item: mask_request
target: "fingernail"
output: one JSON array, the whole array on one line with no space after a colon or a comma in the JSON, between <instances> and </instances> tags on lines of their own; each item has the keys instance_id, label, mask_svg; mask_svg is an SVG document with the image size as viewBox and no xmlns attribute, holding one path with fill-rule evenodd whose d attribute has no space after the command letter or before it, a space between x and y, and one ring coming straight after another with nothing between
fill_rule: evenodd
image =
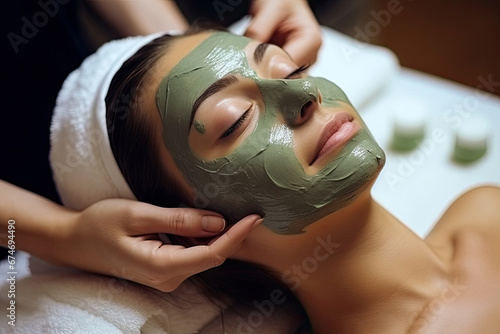
<instances>
[{"instance_id":1,"label":"fingernail","mask_svg":"<svg viewBox=\"0 0 500 334\"><path fill-rule=\"evenodd\" d=\"M222 232L224 229L226 224L224 219L220 217L214 216L203 216L201 223L202 229L207 232Z\"/></svg>"},{"instance_id":2,"label":"fingernail","mask_svg":"<svg viewBox=\"0 0 500 334\"><path fill-rule=\"evenodd\" d=\"M264 218L261 218L257 220L253 223L252 228L253 229L260 225L264 220Z\"/></svg>"}]
</instances>

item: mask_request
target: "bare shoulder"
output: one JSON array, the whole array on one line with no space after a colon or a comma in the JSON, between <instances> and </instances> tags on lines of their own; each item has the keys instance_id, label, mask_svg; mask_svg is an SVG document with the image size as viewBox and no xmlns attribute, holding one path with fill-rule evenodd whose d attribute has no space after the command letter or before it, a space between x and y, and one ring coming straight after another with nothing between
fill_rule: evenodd
<instances>
[{"instance_id":1,"label":"bare shoulder","mask_svg":"<svg viewBox=\"0 0 500 334\"><path fill-rule=\"evenodd\" d=\"M481 186L468 191L459 197L448 209L444 214L426 239L429 244L438 246L455 241L457 237L469 234L473 234L492 242L500 245L500 187L490 186Z\"/></svg>"},{"instance_id":2,"label":"bare shoulder","mask_svg":"<svg viewBox=\"0 0 500 334\"><path fill-rule=\"evenodd\" d=\"M478 229L489 228L500 229L500 187L490 186L482 186L468 191L459 197L448 209L437 224L434 230L447 229L454 230L464 228L470 228L474 230Z\"/></svg>"},{"instance_id":3,"label":"bare shoulder","mask_svg":"<svg viewBox=\"0 0 500 334\"><path fill-rule=\"evenodd\" d=\"M489 213L492 214L498 214L500 211L500 187L492 186L481 186L468 191L459 197L452 205L449 209L456 210L464 210L462 209L471 210L485 210L485 214Z\"/></svg>"},{"instance_id":4,"label":"bare shoulder","mask_svg":"<svg viewBox=\"0 0 500 334\"><path fill-rule=\"evenodd\" d=\"M454 283L456 293L455 298L444 301L442 293L438 302L442 303L443 308L438 317L432 317L428 323L427 333L500 333L500 322L499 318L500 300L500 188L488 186L473 189L463 194L452 204L426 239L429 245L444 262L449 264L449 281Z\"/></svg>"}]
</instances>

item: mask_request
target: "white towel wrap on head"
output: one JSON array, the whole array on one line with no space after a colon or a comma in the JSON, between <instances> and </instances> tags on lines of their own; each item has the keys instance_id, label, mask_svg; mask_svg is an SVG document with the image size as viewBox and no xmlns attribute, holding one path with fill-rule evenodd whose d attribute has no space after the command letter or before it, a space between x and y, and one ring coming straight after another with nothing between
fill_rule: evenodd
<instances>
[{"instance_id":1,"label":"white towel wrap on head","mask_svg":"<svg viewBox=\"0 0 500 334\"><path fill-rule=\"evenodd\" d=\"M165 32L144 36L130 37L109 42L100 47L97 52L85 59L79 68L72 72L65 81L58 95L51 125L51 149L49 157L53 173L53 177L59 194L64 205L72 209L81 210L100 200L108 198L117 198L136 199L120 170L111 149L107 132L105 99L111 80L124 62L150 41L165 34ZM176 31L167 33L172 35L180 33Z\"/></svg>"}]
</instances>

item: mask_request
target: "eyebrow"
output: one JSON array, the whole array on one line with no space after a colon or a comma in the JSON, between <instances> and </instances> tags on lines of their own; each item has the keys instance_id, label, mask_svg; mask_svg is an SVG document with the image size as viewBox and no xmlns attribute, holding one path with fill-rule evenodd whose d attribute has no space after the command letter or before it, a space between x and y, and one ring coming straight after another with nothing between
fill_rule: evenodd
<instances>
[{"instance_id":1,"label":"eyebrow","mask_svg":"<svg viewBox=\"0 0 500 334\"><path fill-rule=\"evenodd\" d=\"M258 65L261 62L268 47L275 44L267 43L262 43L258 45L254 51L254 56L253 54L254 60ZM293 61L293 59L289 53L287 51L280 47L281 50L285 52L290 59L291 60Z\"/></svg>"},{"instance_id":2,"label":"eyebrow","mask_svg":"<svg viewBox=\"0 0 500 334\"><path fill-rule=\"evenodd\" d=\"M266 50L270 44L268 43L260 43L256 48L254 52L254 59L257 64L258 64L261 62L266 51Z\"/></svg>"},{"instance_id":3,"label":"eyebrow","mask_svg":"<svg viewBox=\"0 0 500 334\"><path fill-rule=\"evenodd\" d=\"M202 103L209 97L215 94L225 88L231 85L237 83L238 79L235 75L230 74L216 81L209 86L196 100L194 104L192 109L190 123L190 128L192 124L197 110Z\"/></svg>"}]
</instances>

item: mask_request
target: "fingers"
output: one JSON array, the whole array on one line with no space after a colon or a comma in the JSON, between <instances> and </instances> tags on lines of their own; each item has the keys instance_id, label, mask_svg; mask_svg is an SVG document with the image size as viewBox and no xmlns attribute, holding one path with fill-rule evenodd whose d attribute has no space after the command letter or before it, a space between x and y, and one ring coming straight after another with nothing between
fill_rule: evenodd
<instances>
[{"instance_id":1,"label":"fingers","mask_svg":"<svg viewBox=\"0 0 500 334\"><path fill-rule=\"evenodd\" d=\"M190 208L163 208L141 203L134 211L133 217L131 217L132 225L133 229L131 233L138 235L153 233L167 233L181 236L200 237L209 237L221 233L225 227L225 221L222 216L210 211Z\"/></svg>"},{"instance_id":2,"label":"fingers","mask_svg":"<svg viewBox=\"0 0 500 334\"><path fill-rule=\"evenodd\" d=\"M310 65L315 62L321 43L321 29L309 6L306 1L292 0L286 1L254 0L251 8L251 12L254 16L245 34L248 37L264 42L272 42L284 48L290 55L296 64L300 66L305 65Z\"/></svg>"},{"instance_id":3,"label":"fingers","mask_svg":"<svg viewBox=\"0 0 500 334\"><path fill-rule=\"evenodd\" d=\"M187 248L179 248L172 252L168 247L177 247L172 245L164 245L160 250L166 252L163 258L165 262L163 266L173 276L185 275L190 276L203 271L220 265L229 257L235 253L241 247L243 242L253 229L263 221L258 215L251 215L246 217L232 227L208 246L195 246Z\"/></svg>"},{"instance_id":4,"label":"fingers","mask_svg":"<svg viewBox=\"0 0 500 334\"><path fill-rule=\"evenodd\" d=\"M285 13L279 9L276 2L270 2L265 5L255 0L252 6L251 13L254 15L244 35L258 41L265 42L269 41L281 22L285 19Z\"/></svg>"},{"instance_id":5,"label":"fingers","mask_svg":"<svg viewBox=\"0 0 500 334\"><path fill-rule=\"evenodd\" d=\"M317 32L310 32L306 31L299 34L303 37L296 36L283 45L283 49L288 53L296 64L300 66L305 65L311 65L316 61L317 55L322 43L321 34Z\"/></svg>"}]
</instances>

